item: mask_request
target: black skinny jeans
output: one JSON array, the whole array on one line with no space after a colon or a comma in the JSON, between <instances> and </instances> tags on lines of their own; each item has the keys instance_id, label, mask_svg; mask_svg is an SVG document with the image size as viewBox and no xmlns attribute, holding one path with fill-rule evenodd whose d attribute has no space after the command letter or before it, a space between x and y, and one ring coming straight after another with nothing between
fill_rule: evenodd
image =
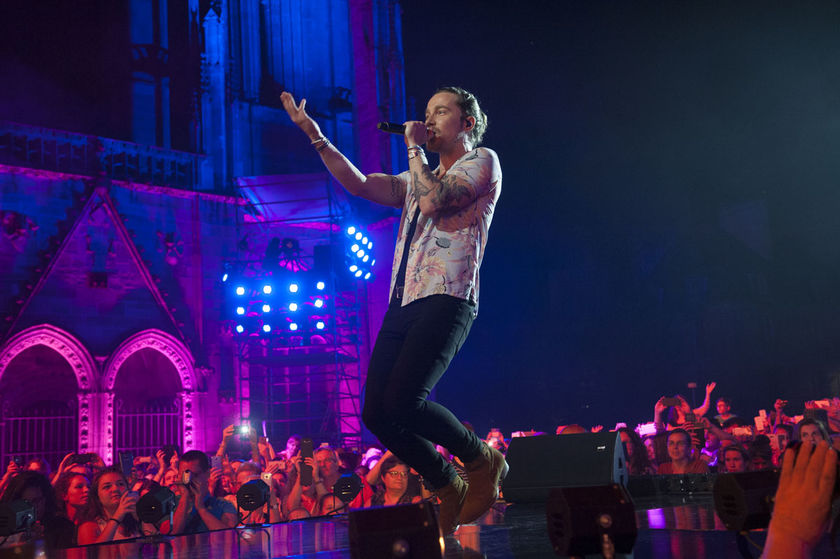
<instances>
[{"instance_id":1,"label":"black skinny jeans","mask_svg":"<svg viewBox=\"0 0 840 559\"><path fill-rule=\"evenodd\" d=\"M466 463L479 457L482 441L464 426L447 408L427 398L466 338L473 321L474 305L465 300L446 295L434 295L413 302L403 307L393 303L387 311L372 353L366 382L363 421L385 446L407 464L416 470L436 489L447 486L457 474L452 466L435 450L435 444L440 444Z\"/></svg>"}]
</instances>

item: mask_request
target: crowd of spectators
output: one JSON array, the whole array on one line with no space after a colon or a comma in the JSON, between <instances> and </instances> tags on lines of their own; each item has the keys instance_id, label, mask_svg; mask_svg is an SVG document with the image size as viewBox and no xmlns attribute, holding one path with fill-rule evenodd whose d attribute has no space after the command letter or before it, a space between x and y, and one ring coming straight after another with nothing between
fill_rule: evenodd
<instances>
[{"instance_id":1,"label":"crowd of spectators","mask_svg":"<svg viewBox=\"0 0 840 559\"><path fill-rule=\"evenodd\" d=\"M67 454L53 474L47 461L34 458L27 463L11 460L0 482L0 504L24 500L34 506L37 522L29 531L0 540L0 546L18 542L24 537L43 539L48 547L63 548L159 534L186 534L233 527L238 524L271 523L340 513L357 508L415 503L436 498L418 475L389 451L374 447L363 449L337 449L323 444L303 453L301 436L292 435L280 451L252 429L240 434L232 424L223 431L220 445L214 454L192 449L182 454L175 446L163 446L152 456L135 457L127 465L107 466L97 454ZM840 399L807 402L801 416L786 416L787 401L777 400L769 414L762 410L749 421L734 413L729 398L717 398L714 417L708 418L715 383L708 384L703 405L693 409L682 396L662 397L655 404L653 421L633 428L620 423L614 427L624 445L630 475L742 472L780 467L785 448L793 441L837 443L832 434L840 432ZM170 489L176 498L172 515L155 524L140 522L137 511L138 499L163 487ZM258 482L267 485L267 501L256 511L240 509L236 494L243 486ZM511 440L495 427L486 435L485 442L504 453ZM556 433L562 435L604 430L600 425L587 429L575 424L558 426ZM359 490L348 496L338 487L341 477L356 477ZM465 477L463 465L440 446L438 450ZM532 431L512 433L516 437L540 434Z\"/></svg>"}]
</instances>

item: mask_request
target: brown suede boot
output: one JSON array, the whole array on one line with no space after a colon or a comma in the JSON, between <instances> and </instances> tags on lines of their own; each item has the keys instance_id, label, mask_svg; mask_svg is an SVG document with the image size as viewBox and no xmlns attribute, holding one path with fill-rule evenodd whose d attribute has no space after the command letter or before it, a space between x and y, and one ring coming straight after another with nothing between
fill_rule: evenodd
<instances>
[{"instance_id":1,"label":"brown suede boot","mask_svg":"<svg viewBox=\"0 0 840 559\"><path fill-rule=\"evenodd\" d=\"M489 510L498 497L498 487L500 482L507 474L509 467L502 453L482 442L481 456L465 465L469 481L469 486L460 516L460 522L466 524L476 520Z\"/></svg>"},{"instance_id":2,"label":"brown suede boot","mask_svg":"<svg viewBox=\"0 0 840 559\"><path fill-rule=\"evenodd\" d=\"M468 492L468 486L460 476L456 476L450 484L438 490L437 495L440 500L439 515L438 520L441 531L444 536L453 533L460 523L459 516L466 496Z\"/></svg>"}]
</instances>

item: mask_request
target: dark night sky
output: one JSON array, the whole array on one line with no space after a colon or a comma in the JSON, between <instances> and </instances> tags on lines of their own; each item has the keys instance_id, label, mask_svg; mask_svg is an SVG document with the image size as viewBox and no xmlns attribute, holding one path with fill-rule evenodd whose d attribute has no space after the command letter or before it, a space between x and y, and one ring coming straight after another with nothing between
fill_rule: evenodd
<instances>
[{"instance_id":1,"label":"dark night sky","mask_svg":"<svg viewBox=\"0 0 840 559\"><path fill-rule=\"evenodd\" d=\"M716 394L734 397L736 411L748 416L782 396L798 407L803 400L838 394L840 363L840 242L838 178L840 167L840 4L826 0L805 3L704 1L690 2L403 0L406 86L420 116L428 97L438 85L456 84L476 92L491 120L485 143L499 153L505 180L481 274L481 310L466 345L439 386L437 397L484 434L488 428L553 430L558 423L588 424L649 421L654 401L663 394L686 393L686 382L719 382ZM92 76L126 71L99 42L126 46L119 26L100 23L127 20L122 3L100 1L85 22L108 31L100 38L63 22L81 12L66 2L19 3L9 9L0 42L0 79L21 72L29 59L50 59L55 64L31 79L32 92L9 87L0 93L0 118L12 120L26 107L37 106L44 112L27 123L121 138L128 136L115 117L125 96L90 87ZM73 50L55 40L30 41L26 17L68 32Z\"/></svg>"},{"instance_id":2,"label":"dark night sky","mask_svg":"<svg viewBox=\"0 0 840 559\"><path fill-rule=\"evenodd\" d=\"M780 395L795 403L829 394L829 379L840 367L838 306L837 189L840 133L840 6L833 3L701 2L405 2L403 23L407 89L420 111L437 85L454 83L476 92L491 120L485 144L499 152L505 181L482 271L481 310L468 342L439 386L437 397L484 433L488 428L553 430L556 425L649 421L654 401L662 394L688 393L686 382L704 383L718 381L716 394L734 397L736 411L750 416Z\"/></svg>"}]
</instances>

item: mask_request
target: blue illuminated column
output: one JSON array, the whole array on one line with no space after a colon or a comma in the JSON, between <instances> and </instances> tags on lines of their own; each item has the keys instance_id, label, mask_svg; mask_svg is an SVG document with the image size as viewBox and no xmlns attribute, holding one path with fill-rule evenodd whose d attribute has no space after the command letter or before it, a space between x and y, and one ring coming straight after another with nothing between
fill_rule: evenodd
<instances>
[{"instance_id":1,"label":"blue illuminated column","mask_svg":"<svg viewBox=\"0 0 840 559\"><path fill-rule=\"evenodd\" d=\"M132 113L132 140L137 143L170 148L170 92L168 62L168 47L167 0L130 0L130 31L132 62L131 95Z\"/></svg>"}]
</instances>

